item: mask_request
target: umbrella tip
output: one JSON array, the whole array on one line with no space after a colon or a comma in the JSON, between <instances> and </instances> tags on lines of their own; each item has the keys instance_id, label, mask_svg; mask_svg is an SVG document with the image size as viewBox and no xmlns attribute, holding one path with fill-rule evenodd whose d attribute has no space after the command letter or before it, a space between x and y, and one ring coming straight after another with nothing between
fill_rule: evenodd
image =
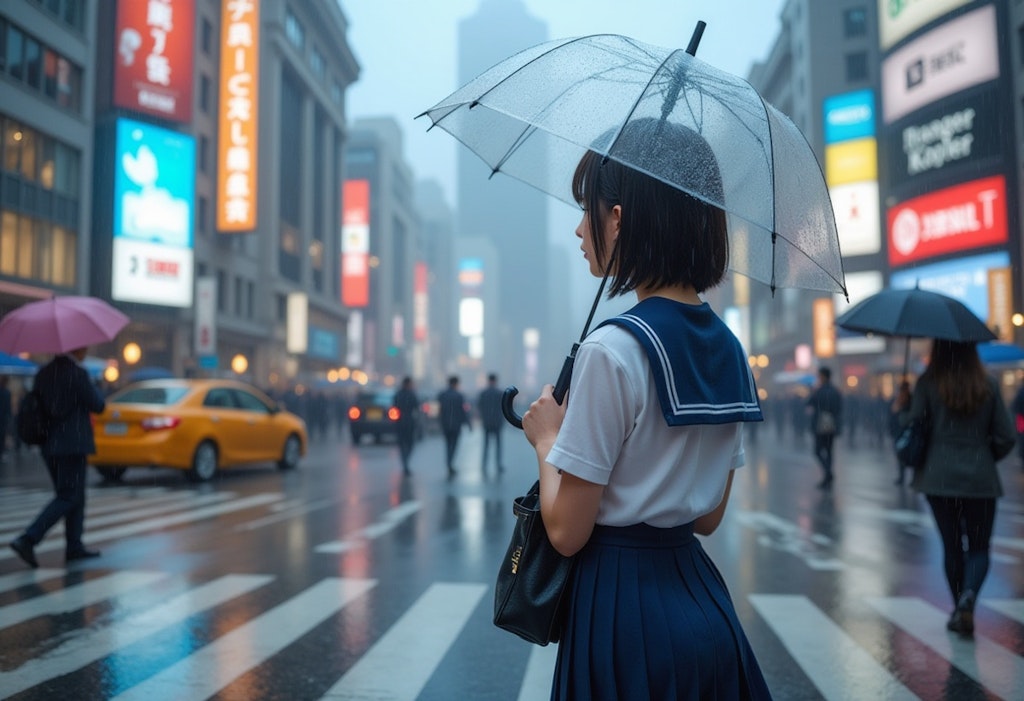
<instances>
[{"instance_id":1,"label":"umbrella tip","mask_svg":"<svg viewBox=\"0 0 1024 701\"><path fill-rule=\"evenodd\" d=\"M702 37L702 35L706 26L706 22L702 21L698 21L692 35L688 46L685 52L694 57Z\"/></svg>"}]
</instances>

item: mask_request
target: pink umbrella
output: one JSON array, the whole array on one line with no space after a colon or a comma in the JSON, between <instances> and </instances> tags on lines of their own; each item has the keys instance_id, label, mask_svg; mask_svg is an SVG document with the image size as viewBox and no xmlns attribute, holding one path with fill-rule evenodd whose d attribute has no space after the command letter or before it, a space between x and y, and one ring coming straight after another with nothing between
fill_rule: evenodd
<instances>
[{"instance_id":1,"label":"pink umbrella","mask_svg":"<svg viewBox=\"0 0 1024 701\"><path fill-rule=\"evenodd\" d=\"M0 319L0 350L10 353L30 352L47 353L61 353L109 341L129 322L129 317L98 298L83 296L62 296L26 304L12 311Z\"/></svg>"}]
</instances>

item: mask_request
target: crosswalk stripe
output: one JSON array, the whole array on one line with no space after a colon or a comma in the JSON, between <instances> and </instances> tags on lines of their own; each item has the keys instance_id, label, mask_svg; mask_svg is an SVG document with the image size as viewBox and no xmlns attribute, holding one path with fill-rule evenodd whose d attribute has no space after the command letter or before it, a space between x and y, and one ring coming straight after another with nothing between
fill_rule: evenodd
<instances>
[{"instance_id":1,"label":"crosswalk stripe","mask_svg":"<svg viewBox=\"0 0 1024 701\"><path fill-rule=\"evenodd\" d=\"M342 553L364 544L368 540L375 539L391 531L407 518L418 512L422 507L418 501L407 501L381 514L377 521L366 526L352 533L344 540L325 543L315 546L314 551L320 553Z\"/></svg>"},{"instance_id":2,"label":"crosswalk stripe","mask_svg":"<svg viewBox=\"0 0 1024 701\"><path fill-rule=\"evenodd\" d=\"M987 599L983 598L978 602L997 611L1003 615L1016 621L1024 625L1024 599Z\"/></svg>"},{"instance_id":3,"label":"crosswalk stripe","mask_svg":"<svg viewBox=\"0 0 1024 701\"><path fill-rule=\"evenodd\" d=\"M39 616L58 614L76 610L118 595L127 591L148 585L167 576L163 573L126 571L109 575L24 601L6 606L0 608L0 630Z\"/></svg>"},{"instance_id":4,"label":"crosswalk stripe","mask_svg":"<svg viewBox=\"0 0 1024 701\"><path fill-rule=\"evenodd\" d=\"M546 647L533 645L521 686L517 701L545 701L550 699L558 648L556 644L550 644Z\"/></svg>"},{"instance_id":5,"label":"crosswalk stripe","mask_svg":"<svg viewBox=\"0 0 1024 701\"><path fill-rule=\"evenodd\" d=\"M64 570L44 568L18 572L0 576L0 592L8 591L29 584L38 583L64 574Z\"/></svg>"},{"instance_id":6,"label":"crosswalk stripe","mask_svg":"<svg viewBox=\"0 0 1024 701\"><path fill-rule=\"evenodd\" d=\"M139 506L138 502L121 502L120 507L132 506L137 508L124 510L97 516L91 506L87 507L88 511L86 521L90 530L115 523L153 516L171 511L194 508L225 501L233 497L231 493L215 493L201 496L190 495L186 498L178 497L171 501L167 501L165 497L158 502ZM0 534L0 540L12 538L21 533L28 521L23 521L18 531ZM54 535L51 530L51 536L63 538L61 534Z\"/></svg>"},{"instance_id":7,"label":"crosswalk stripe","mask_svg":"<svg viewBox=\"0 0 1024 701\"><path fill-rule=\"evenodd\" d=\"M947 613L919 599L907 597L869 597L866 601L882 615L919 640L988 690L1004 699L1019 699L1021 691L1024 687L1024 660L976 632L973 640L964 640L945 629Z\"/></svg>"},{"instance_id":8,"label":"crosswalk stripe","mask_svg":"<svg viewBox=\"0 0 1024 701\"><path fill-rule=\"evenodd\" d=\"M174 624L178 623L198 613L253 590L273 580L271 575L228 575L179 595L156 607L118 622L115 626L98 629L85 629L77 636L12 671L0 673L0 687L6 694L13 695L51 679L71 672Z\"/></svg>"},{"instance_id":9,"label":"crosswalk stripe","mask_svg":"<svg viewBox=\"0 0 1024 701\"><path fill-rule=\"evenodd\" d=\"M115 697L114 701L154 701L158 699L171 699L178 701L209 698L253 667L270 658L349 603L374 587L377 581L340 578L326 578L285 602L240 626L201 649Z\"/></svg>"},{"instance_id":10,"label":"crosswalk stripe","mask_svg":"<svg viewBox=\"0 0 1024 701\"><path fill-rule=\"evenodd\" d=\"M87 493L87 517L91 520L98 515L110 512L120 512L129 507L137 507L186 498L187 493L180 492L172 493L166 492L149 496L127 497L123 495L107 495L107 499L101 499L93 496L92 492ZM18 509L8 508L3 508L4 520L0 521L0 529L7 529L23 527L26 521L34 517L53 497L52 492L44 498L20 503Z\"/></svg>"},{"instance_id":11,"label":"crosswalk stripe","mask_svg":"<svg viewBox=\"0 0 1024 701\"><path fill-rule=\"evenodd\" d=\"M472 584L440 583L432 585L416 602L322 698L327 699L373 699L377 701L413 701L423 688L487 589L486 585ZM423 644L425 631L429 631L429 644ZM400 671L396 670L395 660L401 660Z\"/></svg>"},{"instance_id":12,"label":"crosswalk stripe","mask_svg":"<svg viewBox=\"0 0 1024 701\"><path fill-rule=\"evenodd\" d=\"M879 663L806 597L793 595L750 595L749 600L758 612L768 623L792 657L811 680L825 699L849 699L851 689L856 689L859 698L870 699L909 700L918 698L883 666Z\"/></svg>"},{"instance_id":13,"label":"crosswalk stripe","mask_svg":"<svg viewBox=\"0 0 1024 701\"><path fill-rule=\"evenodd\" d=\"M113 540L204 519L275 502L283 498L282 494L258 494L253 496L239 499L223 504L207 506L160 518L148 519L121 526L95 530L87 528L86 539L90 544L108 540ZM36 545L36 553L52 551L63 548L65 543L56 540L48 541ZM9 550L0 554L0 560L17 556Z\"/></svg>"},{"instance_id":14,"label":"crosswalk stripe","mask_svg":"<svg viewBox=\"0 0 1024 701\"><path fill-rule=\"evenodd\" d=\"M1024 538L993 536L991 539L991 544L1002 547L1017 550L1024 551Z\"/></svg>"}]
</instances>

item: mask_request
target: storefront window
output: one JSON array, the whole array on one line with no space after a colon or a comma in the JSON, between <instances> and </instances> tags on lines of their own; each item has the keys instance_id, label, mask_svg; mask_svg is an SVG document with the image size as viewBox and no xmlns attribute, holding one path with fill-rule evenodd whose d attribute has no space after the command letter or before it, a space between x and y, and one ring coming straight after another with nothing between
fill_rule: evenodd
<instances>
[{"instance_id":1,"label":"storefront window","mask_svg":"<svg viewBox=\"0 0 1024 701\"><path fill-rule=\"evenodd\" d=\"M51 138L43 138L40 150L39 177L39 181L42 186L48 189L53 189L54 185L55 154L56 150L56 143Z\"/></svg>"},{"instance_id":2,"label":"storefront window","mask_svg":"<svg viewBox=\"0 0 1024 701\"><path fill-rule=\"evenodd\" d=\"M30 278L35 277L33 267L33 245L34 231L35 227L32 219L28 217L22 216L19 221L18 232L17 255L17 264L16 275L25 278Z\"/></svg>"},{"instance_id":3,"label":"storefront window","mask_svg":"<svg viewBox=\"0 0 1024 701\"><path fill-rule=\"evenodd\" d=\"M25 54L26 82L32 87L38 89L41 87L42 68L42 49L38 41L26 36L25 45Z\"/></svg>"},{"instance_id":4,"label":"storefront window","mask_svg":"<svg viewBox=\"0 0 1024 701\"><path fill-rule=\"evenodd\" d=\"M37 156L36 152L37 138L37 133L29 129L22 130L20 171L22 175L26 180L33 181L37 180Z\"/></svg>"},{"instance_id":5,"label":"storefront window","mask_svg":"<svg viewBox=\"0 0 1024 701\"><path fill-rule=\"evenodd\" d=\"M17 232L17 217L14 213L5 211L0 218L0 274L9 275L14 275L16 270Z\"/></svg>"},{"instance_id":6,"label":"storefront window","mask_svg":"<svg viewBox=\"0 0 1024 701\"><path fill-rule=\"evenodd\" d=\"M20 30L12 25L8 25L6 39L6 69L9 74L16 79L21 80L24 74L23 59L23 53L24 35Z\"/></svg>"},{"instance_id":7,"label":"storefront window","mask_svg":"<svg viewBox=\"0 0 1024 701\"><path fill-rule=\"evenodd\" d=\"M7 171L14 172L18 171L19 167L20 156L24 134L21 125L12 120L6 119L4 125L4 154L3 169Z\"/></svg>"}]
</instances>

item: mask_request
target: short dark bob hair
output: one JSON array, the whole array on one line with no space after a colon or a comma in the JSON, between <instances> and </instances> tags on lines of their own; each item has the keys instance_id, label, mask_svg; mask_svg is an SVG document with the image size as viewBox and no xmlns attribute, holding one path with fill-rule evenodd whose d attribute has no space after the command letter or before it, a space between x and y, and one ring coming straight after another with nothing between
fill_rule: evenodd
<instances>
[{"instance_id":1,"label":"short dark bob hair","mask_svg":"<svg viewBox=\"0 0 1024 701\"><path fill-rule=\"evenodd\" d=\"M647 117L628 123L614 142L608 158L589 150L577 166L572 182L572 196L588 213L597 261L601 269L608 269L609 255L615 257L607 296L612 297L638 289L690 284L699 294L720 283L727 267L729 246L726 215L723 210L643 172L649 169L697 191L722 201L722 182L716 159L707 142L690 128ZM603 238L597 234L603 230L604 218L615 204L623 207L618 239L612 252L606 251ZM615 153L629 153L633 168L615 160Z\"/></svg>"}]
</instances>

